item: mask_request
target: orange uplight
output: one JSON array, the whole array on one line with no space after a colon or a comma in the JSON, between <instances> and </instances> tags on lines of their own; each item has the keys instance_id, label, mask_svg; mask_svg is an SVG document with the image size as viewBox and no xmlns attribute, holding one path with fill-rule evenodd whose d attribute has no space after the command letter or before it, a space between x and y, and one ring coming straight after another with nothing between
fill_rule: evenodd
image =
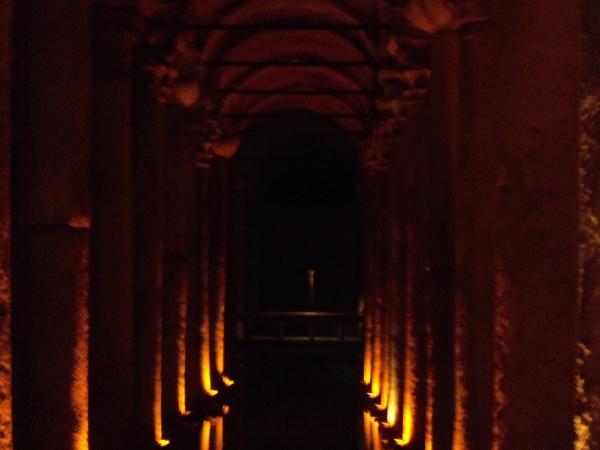
<instances>
[{"instance_id":1,"label":"orange uplight","mask_svg":"<svg viewBox=\"0 0 600 450\"><path fill-rule=\"evenodd\" d=\"M13 444L12 421L12 387L11 383L12 379L11 374L12 370L11 351L11 332L10 303L11 299L10 294L11 290L10 281L10 277L8 267L6 271L0 266L0 306L4 309L5 313L0 318L0 370L6 375L0 378L0 448L11 449ZM7 223L4 224L8 227Z\"/></svg>"},{"instance_id":2,"label":"orange uplight","mask_svg":"<svg viewBox=\"0 0 600 450\"><path fill-rule=\"evenodd\" d=\"M413 426L413 412L409 409L405 409L403 413L403 419L402 438L393 440L400 446L405 446L409 444L412 438Z\"/></svg>"},{"instance_id":3,"label":"orange uplight","mask_svg":"<svg viewBox=\"0 0 600 450\"><path fill-rule=\"evenodd\" d=\"M234 383L234 381L230 379L226 376L225 375L221 375L223 382L227 387L232 386Z\"/></svg>"},{"instance_id":4,"label":"orange uplight","mask_svg":"<svg viewBox=\"0 0 600 450\"><path fill-rule=\"evenodd\" d=\"M201 369L201 381L204 392L209 395L215 395L217 391L212 391L210 359L210 311L208 294L204 293L202 304L203 302L202 322L200 327L201 343L200 361Z\"/></svg>"},{"instance_id":5,"label":"orange uplight","mask_svg":"<svg viewBox=\"0 0 600 450\"><path fill-rule=\"evenodd\" d=\"M178 359L178 383L177 387L178 397L178 407L180 414L185 415L189 414L186 408L185 379L186 361L186 343L187 321L187 301L188 295L187 284L187 276L184 279L182 292L178 300L178 304L179 308L177 345Z\"/></svg>"},{"instance_id":6,"label":"orange uplight","mask_svg":"<svg viewBox=\"0 0 600 450\"><path fill-rule=\"evenodd\" d=\"M157 321L158 325L155 361L156 361L154 378L155 382L154 399L153 411L155 439L160 446L165 446L170 442L163 439L162 432L162 319L160 316Z\"/></svg>"},{"instance_id":7,"label":"orange uplight","mask_svg":"<svg viewBox=\"0 0 600 450\"><path fill-rule=\"evenodd\" d=\"M89 288L87 279L83 279L77 289L77 307L75 316L76 330L75 342L73 354L74 367L73 368L70 398L71 406L75 416L74 441L76 450L89 450L89 441L88 437L89 431L88 406L88 373L89 323L88 294ZM82 269L88 270L88 255L85 251L81 256L80 264Z\"/></svg>"},{"instance_id":8,"label":"orange uplight","mask_svg":"<svg viewBox=\"0 0 600 450\"><path fill-rule=\"evenodd\" d=\"M226 280L226 271L224 263L219 266L219 285L217 310L215 315L214 338L215 363L217 371L222 374L224 371L224 365L225 359L224 355L225 351L225 300L226 290L225 286Z\"/></svg>"}]
</instances>

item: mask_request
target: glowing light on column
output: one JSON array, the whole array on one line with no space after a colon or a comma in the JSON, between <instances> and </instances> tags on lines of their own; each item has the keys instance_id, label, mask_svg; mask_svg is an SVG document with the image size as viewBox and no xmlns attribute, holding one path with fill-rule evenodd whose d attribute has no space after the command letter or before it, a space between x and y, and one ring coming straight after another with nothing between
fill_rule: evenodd
<instances>
[{"instance_id":1,"label":"glowing light on column","mask_svg":"<svg viewBox=\"0 0 600 450\"><path fill-rule=\"evenodd\" d=\"M5 313L0 318L0 369L5 376L0 377L0 448L12 449L13 442L12 433L12 394L11 375L12 371L11 348L11 318L10 314L11 296L10 276L8 267L0 266L0 306L4 309ZM10 225L7 218L7 222L0 224L0 228L4 230L10 230ZM2 255L2 250L0 247L0 258L6 255L7 261L11 256L6 254ZM7 216L10 217L10 211Z\"/></svg>"},{"instance_id":2,"label":"glowing light on column","mask_svg":"<svg viewBox=\"0 0 600 450\"><path fill-rule=\"evenodd\" d=\"M189 413L186 408L185 382L186 360L186 343L187 321L188 278L186 271L186 276L183 277L183 287L182 292L178 300L179 312L177 345L178 357L178 384L177 388L178 396L178 408L181 415L188 415Z\"/></svg>"},{"instance_id":3,"label":"glowing light on column","mask_svg":"<svg viewBox=\"0 0 600 450\"><path fill-rule=\"evenodd\" d=\"M371 381L371 391L369 395L370 397L375 398L379 396L381 392L381 367L382 363L381 359L382 355L382 351L381 319L381 312L379 302L375 305L373 317L373 335L372 339L373 343L373 351Z\"/></svg>"},{"instance_id":4,"label":"glowing light on column","mask_svg":"<svg viewBox=\"0 0 600 450\"><path fill-rule=\"evenodd\" d=\"M159 315L158 321L156 343L156 350L155 361L156 361L154 378L155 382L155 388L154 395L155 395L153 408L154 422L155 439L159 446L165 446L169 444L168 440L163 439L162 420L162 319Z\"/></svg>"},{"instance_id":5,"label":"glowing light on column","mask_svg":"<svg viewBox=\"0 0 600 450\"><path fill-rule=\"evenodd\" d=\"M427 382L427 397L426 420L425 450L433 450L433 410L434 406L433 399L433 392L435 385L433 370L432 366L428 365ZM428 359L431 360L431 356L433 344L431 333L431 326L427 325L428 343Z\"/></svg>"},{"instance_id":6,"label":"glowing light on column","mask_svg":"<svg viewBox=\"0 0 600 450\"><path fill-rule=\"evenodd\" d=\"M364 358L363 379L363 383L366 385L370 385L372 378L372 361L373 357L372 340L372 319L369 308L367 309L364 320L365 321L364 340Z\"/></svg>"},{"instance_id":7,"label":"glowing light on column","mask_svg":"<svg viewBox=\"0 0 600 450\"><path fill-rule=\"evenodd\" d=\"M217 372L222 375L224 372L225 337L225 300L226 290L225 286L226 280L225 257L226 256L222 255L219 259L219 265L218 269L219 275L218 300L217 309L215 312L214 337L215 363Z\"/></svg>"},{"instance_id":8,"label":"glowing light on column","mask_svg":"<svg viewBox=\"0 0 600 450\"><path fill-rule=\"evenodd\" d=\"M73 410L76 423L74 431L74 442L76 450L88 450L89 446L89 441L88 398L89 394L88 387L88 356L89 334L89 318L88 301L89 285L87 277L81 277L80 283L77 287L77 302L75 316L76 328L75 343L73 353L74 358L73 377L70 395L71 406ZM85 273L88 269L88 254L86 250L81 256L80 263L80 269Z\"/></svg>"},{"instance_id":9,"label":"glowing light on column","mask_svg":"<svg viewBox=\"0 0 600 450\"><path fill-rule=\"evenodd\" d=\"M467 418L466 405L468 394L465 379L465 360L464 353L466 342L466 306L464 297L460 291L455 298L455 336L454 355L455 359L454 372L455 394L455 415L453 437L453 446L457 449L466 449L466 422Z\"/></svg>"},{"instance_id":10,"label":"glowing light on column","mask_svg":"<svg viewBox=\"0 0 600 450\"><path fill-rule=\"evenodd\" d=\"M209 395L216 395L217 391L212 389L211 374L210 347L211 346L210 337L210 300L207 286L209 281L205 279L203 283L205 292L203 292L202 301L202 322L200 327L201 343L200 365L201 367L201 381L204 392ZM203 274L203 278L207 278L206 274Z\"/></svg>"},{"instance_id":11,"label":"glowing light on column","mask_svg":"<svg viewBox=\"0 0 600 450\"><path fill-rule=\"evenodd\" d=\"M418 378L416 373L417 367L417 339L415 335L415 321L413 313L414 307L414 294L411 283L408 283L406 294L407 303L407 307L405 331L406 342L405 357L404 380L404 386L402 404L402 437L394 440L397 444L403 446L409 444L413 437L413 433L416 407L416 396L417 382ZM409 263L409 279L412 279L411 265Z\"/></svg>"}]
</instances>

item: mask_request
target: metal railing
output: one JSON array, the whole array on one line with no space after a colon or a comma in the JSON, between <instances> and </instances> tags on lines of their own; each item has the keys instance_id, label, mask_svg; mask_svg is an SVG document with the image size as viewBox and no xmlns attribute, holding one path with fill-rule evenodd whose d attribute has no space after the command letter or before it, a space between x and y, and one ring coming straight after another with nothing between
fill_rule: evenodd
<instances>
[{"instance_id":1,"label":"metal railing","mask_svg":"<svg viewBox=\"0 0 600 450\"><path fill-rule=\"evenodd\" d=\"M237 316L237 339L243 341L266 342L318 342L341 343L362 343L362 329L363 315L355 313L325 312L245 312Z\"/></svg>"}]
</instances>

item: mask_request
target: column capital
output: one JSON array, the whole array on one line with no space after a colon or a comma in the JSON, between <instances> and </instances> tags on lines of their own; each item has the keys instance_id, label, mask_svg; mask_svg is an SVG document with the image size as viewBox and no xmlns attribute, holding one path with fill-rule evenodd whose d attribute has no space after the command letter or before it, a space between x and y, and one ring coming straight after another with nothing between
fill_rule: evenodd
<instances>
[{"instance_id":1,"label":"column capital","mask_svg":"<svg viewBox=\"0 0 600 450\"><path fill-rule=\"evenodd\" d=\"M137 7L133 5L118 7L110 6L99 3L92 3L92 49L94 65L94 71L104 73L128 73L130 69L133 58L132 50L139 38L143 27L143 19Z\"/></svg>"}]
</instances>

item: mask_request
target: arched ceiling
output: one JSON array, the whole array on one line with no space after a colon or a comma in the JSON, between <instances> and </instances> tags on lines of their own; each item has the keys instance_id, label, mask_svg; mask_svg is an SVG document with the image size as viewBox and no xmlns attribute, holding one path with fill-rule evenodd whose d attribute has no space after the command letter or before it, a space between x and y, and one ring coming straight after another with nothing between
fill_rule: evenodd
<instances>
[{"instance_id":1,"label":"arched ceiling","mask_svg":"<svg viewBox=\"0 0 600 450\"><path fill-rule=\"evenodd\" d=\"M292 110L305 110L332 117L346 129L356 131L364 127L364 119L373 111L373 97L376 87L375 69L378 10L375 0L228 0L215 0L196 2L188 19L198 34L197 42L201 43L201 58L204 69L202 91L215 115L219 116L226 132L245 129L255 115L275 114Z\"/></svg>"},{"instance_id":2,"label":"arched ceiling","mask_svg":"<svg viewBox=\"0 0 600 450\"><path fill-rule=\"evenodd\" d=\"M381 117L381 106L396 114L403 95L409 91L422 90L424 84L416 81L427 78L429 59L429 34L447 25L463 5L479 4L479 0L151 0L138 0L141 12L148 18L143 45L138 46L140 64L148 75L154 96L165 101L174 101L196 110L196 116L215 120L225 136L239 134L252 124L255 117L277 116L288 111L308 111L330 118L347 131L360 132L373 128L373 117Z\"/></svg>"}]
</instances>

